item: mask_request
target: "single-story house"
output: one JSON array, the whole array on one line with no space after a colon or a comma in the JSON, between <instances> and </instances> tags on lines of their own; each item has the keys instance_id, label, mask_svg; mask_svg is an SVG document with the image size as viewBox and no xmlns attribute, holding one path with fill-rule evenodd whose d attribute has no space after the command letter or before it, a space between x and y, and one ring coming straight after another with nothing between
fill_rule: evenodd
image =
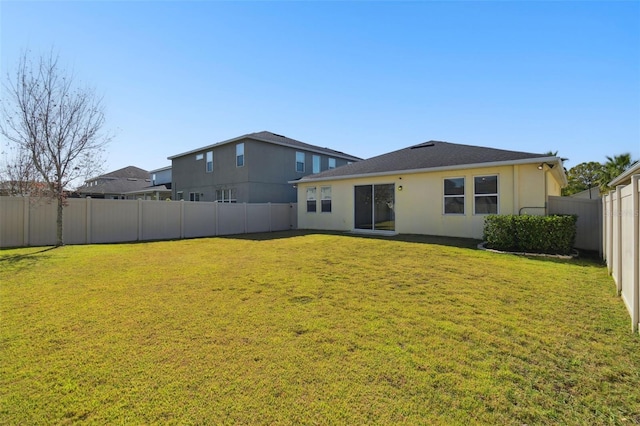
<instances>
[{"instance_id":1,"label":"single-story house","mask_svg":"<svg viewBox=\"0 0 640 426\"><path fill-rule=\"evenodd\" d=\"M298 228L303 229L350 231L387 234L402 233L474 238L482 238L485 216L489 214L546 214L548 196L561 196L561 189L567 182L561 159L555 156L466 145L437 141L430 141L364 160L289 182L298 188Z\"/></svg>"},{"instance_id":2,"label":"single-story house","mask_svg":"<svg viewBox=\"0 0 640 426\"><path fill-rule=\"evenodd\" d=\"M82 198L86 197L110 199L127 199L127 193L145 188L150 186L149 172L143 169L133 166L130 166L95 177L85 180L85 184L78 188L75 192ZM131 195L129 198L134 199Z\"/></svg>"}]
</instances>

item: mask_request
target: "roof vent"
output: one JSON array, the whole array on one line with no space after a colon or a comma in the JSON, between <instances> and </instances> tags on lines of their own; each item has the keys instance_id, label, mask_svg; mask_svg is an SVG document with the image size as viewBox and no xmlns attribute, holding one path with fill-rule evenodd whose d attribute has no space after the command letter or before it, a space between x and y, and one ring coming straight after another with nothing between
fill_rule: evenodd
<instances>
[{"instance_id":1,"label":"roof vent","mask_svg":"<svg viewBox=\"0 0 640 426\"><path fill-rule=\"evenodd\" d=\"M416 145L411 147L410 149L415 149L427 147L432 147L436 144L432 142L427 142L425 143Z\"/></svg>"}]
</instances>

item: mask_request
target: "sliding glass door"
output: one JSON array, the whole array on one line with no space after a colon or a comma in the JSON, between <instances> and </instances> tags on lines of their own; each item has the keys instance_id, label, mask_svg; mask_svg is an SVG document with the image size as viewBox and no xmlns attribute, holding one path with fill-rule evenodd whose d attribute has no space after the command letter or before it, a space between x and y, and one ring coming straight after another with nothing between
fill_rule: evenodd
<instances>
[{"instance_id":1,"label":"sliding glass door","mask_svg":"<svg viewBox=\"0 0 640 426\"><path fill-rule=\"evenodd\" d=\"M395 191L394 184L384 184L380 185L363 185L355 186L354 193L354 225L355 229L395 231L395 202L394 197Z\"/></svg>"}]
</instances>

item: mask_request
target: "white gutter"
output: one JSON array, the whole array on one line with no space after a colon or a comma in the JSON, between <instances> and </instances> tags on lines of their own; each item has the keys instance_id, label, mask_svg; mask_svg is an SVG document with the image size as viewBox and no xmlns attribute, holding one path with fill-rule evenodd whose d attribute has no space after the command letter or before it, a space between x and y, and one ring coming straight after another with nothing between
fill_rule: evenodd
<instances>
[{"instance_id":1,"label":"white gutter","mask_svg":"<svg viewBox=\"0 0 640 426\"><path fill-rule=\"evenodd\" d=\"M536 158L532 158L517 160L480 163L464 164L449 166L434 167L417 169L399 170L371 173L364 173L349 175L343 175L327 177L313 178L313 175L307 176L297 180L289 181L290 184L339 180L386 176L400 174L412 174L430 172L434 172L475 168L481 168L511 165L527 164L546 163L554 163L554 166L562 167L562 163L558 157L540 157Z\"/></svg>"}]
</instances>

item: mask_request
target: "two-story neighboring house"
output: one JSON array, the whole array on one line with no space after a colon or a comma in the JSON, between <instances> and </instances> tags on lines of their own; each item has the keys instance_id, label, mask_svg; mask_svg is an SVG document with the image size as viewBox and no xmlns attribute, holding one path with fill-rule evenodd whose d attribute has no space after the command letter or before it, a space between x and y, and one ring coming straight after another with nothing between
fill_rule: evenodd
<instances>
[{"instance_id":1,"label":"two-story neighboring house","mask_svg":"<svg viewBox=\"0 0 640 426\"><path fill-rule=\"evenodd\" d=\"M241 136L169 157L172 162L172 195L174 200L260 203L271 202L295 202L297 198L296 189L289 182L311 174L317 173L361 160L360 158L327 148L312 145L266 131Z\"/></svg>"}]
</instances>

